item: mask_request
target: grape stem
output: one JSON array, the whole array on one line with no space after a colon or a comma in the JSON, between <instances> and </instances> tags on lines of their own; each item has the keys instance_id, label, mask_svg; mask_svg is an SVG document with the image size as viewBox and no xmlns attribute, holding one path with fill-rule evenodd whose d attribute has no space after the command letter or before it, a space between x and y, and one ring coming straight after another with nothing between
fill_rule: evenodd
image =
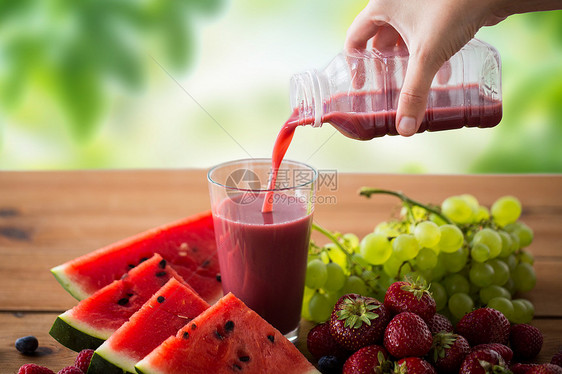
<instances>
[{"instance_id":1,"label":"grape stem","mask_svg":"<svg viewBox=\"0 0 562 374\"><path fill-rule=\"evenodd\" d=\"M372 188L368 187L362 187L359 192L359 195L369 198L374 194L385 194L394 196L399 198L404 203L410 206L417 206L422 208L438 216L442 219L449 224L454 224L449 218L444 215L438 210L429 206L414 200L410 198L401 192L383 189Z\"/></svg>"},{"instance_id":2,"label":"grape stem","mask_svg":"<svg viewBox=\"0 0 562 374\"><path fill-rule=\"evenodd\" d=\"M348 258L348 259L352 259L352 257L350 253L344 248L336 237L329 231L323 228L317 224L313 222L312 225L313 229L318 231L327 237L331 241L341 250L345 253Z\"/></svg>"}]
</instances>

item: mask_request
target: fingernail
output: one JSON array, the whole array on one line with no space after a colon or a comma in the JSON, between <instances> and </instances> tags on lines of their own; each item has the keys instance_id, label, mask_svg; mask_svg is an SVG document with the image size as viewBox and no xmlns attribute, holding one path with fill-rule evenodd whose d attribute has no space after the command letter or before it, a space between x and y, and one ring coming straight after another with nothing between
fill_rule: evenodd
<instances>
[{"instance_id":1,"label":"fingernail","mask_svg":"<svg viewBox=\"0 0 562 374\"><path fill-rule=\"evenodd\" d=\"M398 126L398 130L401 135L408 136L413 135L415 132L416 122L415 118L405 116L401 118L401 119Z\"/></svg>"}]
</instances>

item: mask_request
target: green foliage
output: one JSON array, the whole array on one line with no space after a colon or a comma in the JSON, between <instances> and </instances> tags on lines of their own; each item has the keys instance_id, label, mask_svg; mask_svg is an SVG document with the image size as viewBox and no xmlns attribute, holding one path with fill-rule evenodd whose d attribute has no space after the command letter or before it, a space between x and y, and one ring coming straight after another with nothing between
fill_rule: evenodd
<instances>
[{"instance_id":1,"label":"green foliage","mask_svg":"<svg viewBox=\"0 0 562 374\"><path fill-rule=\"evenodd\" d=\"M197 17L216 12L223 0L147 0L142 2L130 0L16 0L0 0L0 81L4 82L0 87L0 108L8 112L16 110L27 94L40 92L49 97L64 115L78 139L87 138L99 123L107 103L110 87L116 84L126 90L138 89L145 83L147 55L153 55L175 71L184 70L192 58L194 25Z\"/></svg>"}]
</instances>

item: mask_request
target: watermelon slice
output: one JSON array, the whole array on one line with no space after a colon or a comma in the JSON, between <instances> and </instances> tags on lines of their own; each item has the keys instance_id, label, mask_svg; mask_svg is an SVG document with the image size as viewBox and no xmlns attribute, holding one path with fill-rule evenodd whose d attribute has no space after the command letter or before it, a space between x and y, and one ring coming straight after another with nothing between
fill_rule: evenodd
<instances>
[{"instance_id":1,"label":"watermelon slice","mask_svg":"<svg viewBox=\"0 0 562 374\"><path fill-rule=\"evenodd\" d=\"M79 300L85 299L101 288L118 279L129 270L137 265L144 259L150 258L154 253L158 253L171 264L174 268L197 292L207 302L212 303L222 296L222 289L218 275L219 269L212 216L210 212L205 212L136 235L99 249L51 269L51 271L62 286L72 295Z\"/></svg>"},{"instance_id":2,"label":"watermelon slice","mask_svg":"<svg viewBox=\"0 0 562 374\"><path fill-rule=\"evenodd\" d=\"M142 307L107 340L96 350L89 366L88 373L93 374L120 374L124 372L135 373L134 365L169 337L176 334L178 330L209 307L207 303L186 286L172 278L158 291Z\"/></svg>"},{"instance_id":3,"label":"watermelon slice","mask_svg":"<svg viewBox=\"0 0 562 374\"><path fill-rule=\"evenodd\" d=\"M127 273L119 280L115 281L101 289L90 297L81 301L73 308L58 316L50 330L50 334L63 345L73 350L78 351L89 348L95 349L133 315L156 292L171 278L175 278L189 287L161 256L157 254Z\"/></svg>"},{"instance_id":4,"label":"watermelon slice","mask_svg":"<svg viewBox=\"0 0 562 374\"><path fill-rule=\"evenodd\" d=\"M211 307L180 329L176 335L169 338L134 366L139 374L203 374L212 373L216 374L241 372L246 373L282 373L286 374L309 373L319 373L298 350L294 345L290 342L277 330L233 295L229 293Z\"/></svg>"}]
</instances>

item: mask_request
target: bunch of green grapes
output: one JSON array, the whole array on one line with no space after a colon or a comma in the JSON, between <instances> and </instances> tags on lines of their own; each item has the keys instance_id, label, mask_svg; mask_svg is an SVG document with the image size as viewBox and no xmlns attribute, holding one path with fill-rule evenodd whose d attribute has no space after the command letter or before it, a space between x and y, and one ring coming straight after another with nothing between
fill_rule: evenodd
<instances>
[{"instance_id":1,"label":"bunch of green grapes","mask_svg":"<svg viewBox=\"0 0 562 374\"><path fill-rule=\"evenodd\" d=\"M363 189L362 194L369 196L374 193L389 193L402 199L404 206L399 219L380 223L375 229L360 240L356 235L331 233L315 225L314 228L327 235L331 242L321 247L311 242L303 307L303 318L318 322L325 321L329 316L334 304L341 295L351 292L372 296L382 301L384 293L390 284L405 277L420 278L428 282L439 312L456 321L474 308L486 306L499 310L513 323L526 323L532 320L535 307L527 300L515 297L518 293L531 291L536 283L532 254L525 249L533 241L533 231L519 219L522 207L518 199L512 196L500 197L489 209L479 204L473 195L450 196L439 206L430 206L414 201L400 193L383 190Z\"/></svg>"}]
</instances>

